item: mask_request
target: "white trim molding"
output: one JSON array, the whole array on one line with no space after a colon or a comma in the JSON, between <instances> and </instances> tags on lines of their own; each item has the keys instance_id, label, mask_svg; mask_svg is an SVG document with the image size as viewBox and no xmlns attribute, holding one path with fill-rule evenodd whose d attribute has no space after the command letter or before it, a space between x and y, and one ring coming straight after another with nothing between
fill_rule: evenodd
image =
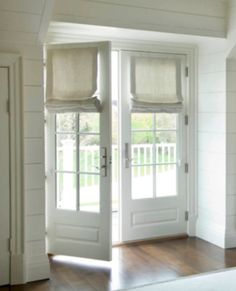
<instances>
[{"instance_id":1,"label":"white trim molding","mask_svg":"<svg viewBox=\"0 0 236 291\"><path fill-rule=\"evenodd\" d=\"M189 124L187 130L187 152L189 168L189 172L187 175L187 184L186 188L187 196L187 208L189 220L187 226L187 234L190 236L196 236L196 225L198 213L197 184L197 162L198 154L196 150L198 142L197 127L197 111L198 71L198 49L197 45L190 43L176 42L172 42L168 37L166 41L158 40L158 35L152 37L152 39L143 39L143 32L136 35L137 39L125 39L120 37L116 37L111 32L103 27L97 27L101 30L99 35L93 35L94 30L86 31L86 34L80 34L79 28L76 32L64 23L52 23L50 27L47 40L48 44L55 43L69 43L89 41L104 41L108 39L111 41L113 50L122 50L165 53L181 54L186 55L189 74L187 93L187 111L185 112L189 117ZM104 28L104 35L102 32ZM121 30L124 32L127 30Z\"/></svg>"},{"instance_id":2,"label":"white trim molding","mask_svg":"<svg viewBox=\"0 0 236 291\"><path fill-rule=\"evenodd\" d=\"M10 93L9 97L10 113L10 169L11 173L10 178L10 210L11 227L10 248L11 255L10 272L10 285L21 284L25 282L25 269L24 246L24 209L23 164L23 133L21 88L20 73L20 56L16 54L10 54L0 53L0 65L7 67L9 71Z\"/></svg>"},{"instance_id":3,"label":"white trim molding","mask_svg":"<svg viewBox=\"0 0 236 291\"><path fill-rule=\"evenodd\" d=\"M35 281L48 279L49 277L50 271L48 258L46 254L45 255L33 257L30 261L30 259L27 260L26 267L27 271L26 282L30 282Z\"/></svg>"}]
</instances>

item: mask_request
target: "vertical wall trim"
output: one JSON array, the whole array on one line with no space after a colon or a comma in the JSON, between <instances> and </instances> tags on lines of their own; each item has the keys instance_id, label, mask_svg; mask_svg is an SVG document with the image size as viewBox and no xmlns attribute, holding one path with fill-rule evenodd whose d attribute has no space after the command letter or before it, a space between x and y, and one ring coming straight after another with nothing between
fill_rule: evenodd
<instances>
[{"instance_id":1,"label":"vertical wall trim","mask_svg":"<svg viewBox=\"0 0 236 291\"><path fill-rule=\"evenodd\" d=\"M25 283L25 269L24 246L24 214L23 167L23 133L22 110L22 101L20 73L20 56L15 54L8 54L0 53L0 64L9 68L9 72L10 92L9 96L10 102L10 167L11 171L10 180L10 201L11 239L11 251L10 274L10 282L12 285Z\"/></svg>"}]
</instances>

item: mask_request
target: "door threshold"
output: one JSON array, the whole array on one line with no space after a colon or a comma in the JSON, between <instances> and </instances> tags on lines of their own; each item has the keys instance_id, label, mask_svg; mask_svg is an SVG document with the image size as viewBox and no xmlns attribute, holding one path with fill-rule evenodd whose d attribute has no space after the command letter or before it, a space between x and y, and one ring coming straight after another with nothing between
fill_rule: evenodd
<instances>
[{"instance_id":1,"label":"door threshold","mask_svg":"<svg viewBox=\"0 0 236 291\"><path fill-rule=\"evenodd\" d=\"M180 235L168 236L163 236L154 238L138 240L127 241L123 242L115 243L111 246L113 247L117 247L129 245L133 246L138 245L148 244L152 243L156 243L166 241L168 241L180 239L185 239L189 237L187 234L178 234Z\"/></svg>"}]
</instances>

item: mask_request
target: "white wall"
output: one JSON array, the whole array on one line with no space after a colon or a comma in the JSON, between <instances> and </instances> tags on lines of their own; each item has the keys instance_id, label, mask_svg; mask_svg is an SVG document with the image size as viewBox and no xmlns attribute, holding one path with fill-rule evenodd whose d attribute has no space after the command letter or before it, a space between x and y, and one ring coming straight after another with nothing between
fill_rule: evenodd
<instances>
[{"instance_id":1,"label":"white wall","mask_svg":"<svg viewBox=\"0 0 236 291\"><path fill-rule=\"evenodd\" d=\"M44 112L43 89L43 51L42 47L27 47L27 54L24 55L23 62L23 75L24 121L24 155L25 179L24 183L25 191L25 211L26 225L25 242L27 269L27 281L43 279L49 277L49 270L48 259L45 253L45 185L44 150Z\"/></svg>"},{"instance_id":2,"label":"white wall","mask_svg":"<svg viewBox=\"0 0 236 291\"><path fill-rule=\"evenodd\" d=\"M228 59L226 69L227 67L227 102L226 106L227 114L227 137L226 142L227 146L226 177L226 243L227 247L236 247L236 59Z\"/></svg>"},{"instance_id":3,"label":"white wall","mask_svg":"<svg viewBox=\"0 0 236 291\"><path fill-rule=\"evenodd\" d=\"M0 51L19 53L22 57L22 97L23 106L24 154L24 187L25 229L25 240L24 244L25 248L26 275L25 282L35 280L44 279L49 277L49 265L47 256L45 254L45 201L44 203L45 191L44 156L44 133L43 78L43 50L42 46L30 45L25 45L18 43L1 42Z\"/></svg>"},{"instance_id":4,"label":"white wall","mask_svg":"<svg viewBox=\"0 0 236 291\"><path fill-rule=\"evenodd\" d=\"M108 1L104 0L92 0L88 1L84 0L57 0L55 3L53 21L100 25L103 26L109 26L147 30L163 32L167 32L198 35L220 37L226 37L226 3L220 0L167 0L112 0Z\"/></svg>"},{"instance_id":5,"label":"white wall","mask_svg":"<svg viewBox=\"0 0 236 291\"><path fill-rule=\"evenodd\" d=\"M198 109L198 145L197 149L198 153L198 216L196 232L197 236L222 247L225 247L225 232L226 210L226 80L225 51L216 52L210 53L200 49L199 54L199 64Z\"/></svg>"},{"instance_id":6,"label":"white wall","mask_svg":"<svg viewBox=\"0 0 236 291\"><path fill-rule=\"evenodd\" d=\"M49 263L45 251L45 202L44 145L44 127L43 84L43 46L38 43L39 33L44 25L42 21L45 16L45 10L50 0L7 0L0 0L0 52L14 53L20 55L21 59L21 83L22 95L18 98L22 98L23 110L23 130L24 134L23 139L24 156L23 157L24 169L22 169L24 178L24 211L24 234L25 232L23 254L26 265L25 278L21 281L13 283L19 283L49 278Z\"/></svg>"},{"instance_id":7,"label":"white wall","mask_svg":"<svg viewBox=\"0 0 236 291\"><path fill-rule=\"evenodd\" d=\"M198 146L199 159L198 168L198 210L197 235L209 241L225 248L236 247L236 52L235 48L236 40L236 0L229 1L228 20L228 29L226 42L224 46L217 50L218 46L214 46L217 52L207 52L206 45L204 50L200 49L199 64L199 95L198 109L199 113ZM203 83L204 91L209 91L204 97L201 93ZM204 73L211 72L210 80ZM203 148L205 148L203 158L201 158Z\"/></svg>"}]
</instances>

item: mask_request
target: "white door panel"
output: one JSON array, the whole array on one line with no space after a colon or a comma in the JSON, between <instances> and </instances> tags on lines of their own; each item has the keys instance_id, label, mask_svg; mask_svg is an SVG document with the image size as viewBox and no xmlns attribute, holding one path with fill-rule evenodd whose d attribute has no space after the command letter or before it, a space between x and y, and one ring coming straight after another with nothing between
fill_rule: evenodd
<instances>
[{"instance_id":1,"label":"white door panel","mask_svg":"<svg viewBox=\"0 0 236 291\"><path fill-rule=\"evenodd\" d=\"M98 113L91 113L91 119L84 113L74 115L75 124L75 128L68 131L60 132L56 124L56 118L62 118L57 114L50 114L50 129L48 139L50 142L48 146L49 151L47 157L49 168L47 198L47 228L48 252L54 254L66 255L96 259L107 260L111 260L111 168L109 162L111 154L111 131L110 94L111 90L110 86L110 62L111 56L110 43L98 43L62 45L58 47L98 47L99 66L98 84L102 105L102 111ZM86 120L87 128L96 127L85 131L81 129L80 124L84 124ZM98 115L97 124L89 123ZM58 165L55 162L57 155Z\"/></svg>"},{"instance_id":2,"label":"white door panel","mask_svg":"<svg viewBox=\"0 0 236 291\"><path fill-rule=\"evenodd\" d=\"M10 182L9 175L10 171L9 166L9 124L8 101L9 96L8 88L9 84L8 73L8 69L0 66L0 137L1 135L0 142L0 183L1 187L0 194L0 285L4 285L9 284L10 278L10 258L9 249L10 227Z\"/></svg>"},{"instance_id":3,"label":"white door panel","mask_svg":"<svg viewBox=\"0 0 236 291\"><path fill-rule=\"evenodd\" d=\"M131 113L130 107L131 93L131 82L132 78L131 61L133 56L149 56L149 53L133 52L121 52L121 59L121 139L122 159L121 163L122 179L121 185L122 215L121 221L122 237L122 242L183 234L187 232L187 223L185 219L185 213L187 205L186 196L186 175L184 172L184 163L186 160L185 136L183 122L184 113ZM182 74L184 74L185 62L185 57L176 55L168 55L167 58L179 58L182 63ZM150 53L152 57L164 57L163 54ZM185 83L183 80L182 89L182 93L185 97Z\"/></svg>"}]
</instances>

